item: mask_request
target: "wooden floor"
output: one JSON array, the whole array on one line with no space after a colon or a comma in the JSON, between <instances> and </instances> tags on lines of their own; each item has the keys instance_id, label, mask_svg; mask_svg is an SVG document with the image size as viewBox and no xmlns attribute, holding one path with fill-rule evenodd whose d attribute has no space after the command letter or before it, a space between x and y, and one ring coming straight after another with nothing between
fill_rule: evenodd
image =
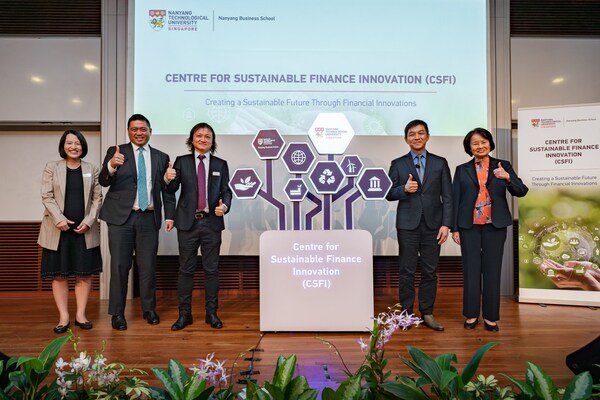
<instances>
[{"instance_id":1,"label":"wooden floor","mask_svg":"<svg viewBox=\"0 0 600 400\"><path fill-rule=\"evenodd\" d=\"M351 371L355 371L365 358L355 340L366 333L316 333L298 332L261 334L259 330L259 309L258 294L221 294L219 314L225 325L222 330L213 330L205 324L200 292L195 294L194 324L179 332L171 332L170 327L177 317L177 293L164 293L159 297L157 311L162 319L159 325L151 326L142 320L139 299L133 299L127 305L126 316L129 326L128 331L115 331L111 329L106 300L90 299L88 315L95 328L87 332L74 327L75 334L81 337L80 349L93 353L101 351L105 340L103 353L109 362L122 362L129 366L143 369L151 373L146 379L152 384L158 383L148 368L156 366L165 368L171 357L189 367L213 351L217 360L226 360L234 382L244 378L243 373L251 369L258 383L271 379L278 354L298 356L297 373L306 376L313 388L334 387L345 378L339 356L318 338L324 338L334 343ZM438 292L435 315L446 328L445 332L435 332L423 326L404 332L398 332L386 346L386 354L390 359L389 368L396 374L413 375L398 358L398 354L408 357L406 346L416 346L433 356L449 352L457 354L460 371L478 347L488 342L497 341L501 344L493 348L484 358L479 370L484 375L495 374L504 385L508 381L497 375L502 372L523 380L527 361L531 361L542 367L560 386L564 386L573 376L564 363L566 355L588 343L600 335L600 311L585 307L520 304L507 297L502 299L500 333L486 332L481 325L471 331L464 330L461 312L461 289L443 289ZM59 320L50 292L39 295L0 295L0 351L10 355L36 355L56 336L51 330ZM377 313L397 302L394 294L378 294L375 300ZM72 346L67 344L60 355L68 359L75 354ZM251 348L258 348L252 362ZM70 306L74 317L74 301Z\"/></svg>"}]
</instances>

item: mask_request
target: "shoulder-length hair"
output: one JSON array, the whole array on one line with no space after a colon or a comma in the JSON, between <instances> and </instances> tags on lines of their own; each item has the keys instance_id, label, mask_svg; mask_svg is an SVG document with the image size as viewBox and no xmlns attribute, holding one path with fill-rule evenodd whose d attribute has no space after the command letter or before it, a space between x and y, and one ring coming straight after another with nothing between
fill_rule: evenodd
<instances>
[{"instance_id":1,"label":"shoulder-length hair","mask_svg":"<svg viewBox=\"0 0 600 400\"><path fill-rule=\"evenodd\" d=\"M67 155L64 149L66 138L68 134L72 134L76 136L80 142L82 149L82 153L80 157L82 159L87 155L88 151L88 147L86 139L80 131L73 129L67 129L62 135L60 139L58 148L60 157L66 160Z\"/></svg>"},{"instance_id":2,"label":"shoulder-length hair","mask_svg":"<svg viewBox=\"0 0 600 400\"><path fill-rule=\"evenodd\" d=\"M494 151L495 145L492 134L488 130L484 128L476 128L468 132L463 141L464 150L469 156L473 156L471 149L470 141L472 137L476 134L478 134L488 141L490 144L490 151Z\"/></svg>"},{"instance_id":3,"label":"shoulder-length hair","mask_svg":"<svg viewBox=\"0 0 600 400\"><path fill-rule=\"evenodd\" d=\"M212 144L210 150L211 155L217 150L216 135L214 130L208 123L200 122L192 127L190 131L189 136L186 141L186 145L187 145L190 152L194 151L193 141L193 137L195 133L198 129L204 128L208 128L212 133Z\"/></svg>"}]
</instances>

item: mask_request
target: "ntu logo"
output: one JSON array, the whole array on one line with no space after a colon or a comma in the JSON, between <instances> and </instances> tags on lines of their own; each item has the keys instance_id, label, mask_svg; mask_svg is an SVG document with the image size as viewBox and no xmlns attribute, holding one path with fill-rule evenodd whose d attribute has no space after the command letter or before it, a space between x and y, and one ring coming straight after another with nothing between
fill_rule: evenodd
<instances>
[{"instance_id":1,"label":"ntu logo","mask_svg":"<svg viewBox=\"0 0 600 400\"><path fill-rule=\"evenodd\" d=\"M538 119L531 119L531 123L532 127L537 128L540 126L540 121L542 120Z\"/></svg>"},{"instance_id":2,"label":"ntu logo","mask_svg":"<svg viewBox=\"0 0 600 400\"><path fill-rule=\"evenodd\" d=\"M156 31L162 30L164 26L166 21L166 10L149 10L149 22L151 27Z\"/></svg>"}]
</instances>

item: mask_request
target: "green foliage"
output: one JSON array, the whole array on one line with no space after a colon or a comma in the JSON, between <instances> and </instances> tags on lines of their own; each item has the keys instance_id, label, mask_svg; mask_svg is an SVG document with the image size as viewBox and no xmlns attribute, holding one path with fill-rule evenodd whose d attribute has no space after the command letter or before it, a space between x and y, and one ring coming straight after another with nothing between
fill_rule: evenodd
<instances>
[{"instance_id":1,"label":"green foliage","mask_svg":"<svg viewBox=\"0 0 600 400\"><path fill-rule=\"evenodd\" d=\"M400 356L402 361L418 375L417 379L406 376L397 376L394 380L390 380L391 371L385 371L389 360L385 357L384 346L389 337L391 329L383 329L380 323L392 320L379 317L374 323L370 341L368 347L361 339L360 344L368 349L364 362L354 374L346 370L349 377L335 391L330 388L325 388L322 393L322 400L357 400L380 399L399 399L422 400L433 398L442 399L509 399L511 394L509 388L500 389L496 387L498 381L492 376L487 378L480 376L476 382L471 382L483 357L496 343L488 343L477 350L465 367L461 374L452 364L457 362L456 354L443 354L434 359L415 347L409 346L408 351L412 361ZM328 345L335 347L332 343L325 341Z\"/></svg>"},{"instance_id":2,"label":"green foliage","mask_svg":"<svg viewBox=\"0 0 600 400\"><path fill-rule=\"evenodd\" d=\"M351 377L342 382L336 391L335 391L330 388L324 388L322 392L322 400L356 400L360 399L361 393L361 376L357 374L357 375Z\"/></svg>"},{"instance_id":3,"label":"green foliage","mask_svg":"<svg viewBox=\"0 0 600 400\"><path fill-rule=\"evenodd\" d=\"M248 381L246 388L246 399L251 400L266 400L270 399L277 400L312 400L317 399L318 391L310 388L306 379L304 376L294 376L297 358L295 354L287 358L281 355L278 358L272 382L265 382L264 389L252 382Z\"/></svg>"},{"instance_id":4,"label":"green foliage","mask_svg":"<svg viewBox=\"0 0 600 400\"><path fill-rule=\"evenodd\" d=\"M118 376L123 371L147 374L143 370L129 369L119 363L107 364L101 353L93 358L82 352L69 363L57 358L66 341L72 340L77 353L77 340L72 334L55 339L36 357L11 358L5 365L0 361L0 373L6 368L16 368L9 375L9 386L0 389L0 400L82 400L86 399L107 400L117 399L148 400L233 400L238 398L252 400L316 400L319 391L310 387L305 376L295 376L297 361L296 354L289 357L279 356L272 380L260 385L247 380L245 392L236 392L231 385L221 388L228 381L223 363L213 360L214 353L202 361L198 367L186 368L176 360L169 361L167 370L150 368L164 387L152 388L136 376ZM393 330L389 320L379 318L375 321L369 345L359 340L360 347L368 349L364 362L354 374L343 364L348 377L336 389L324 388L321 394L322 400L426 400L430 399L465 400L586 400L599 397L600 385L593 385L591 374L587 371L575 376L564 389L558 388L544 370L532 363L528 363L524 382L503 374L515 386L515 394L510 386L499 388L496 377L479 375L475 379L476 373L483 356L498 343L487 343L476 351L461 373L454 365L458 361L455 353L444 354L433 358L414 346L407 347L410 359L400 356L401 361L417 374L416 378L405 376L390 377L392 371L386 370L389 359L385 358L384 347ZM59 377L48 384L43 384L54 367ZM324 342L335 348L332 343Z\"/></svg>"},{"instance_id":5,"label":"green foliage","mask_svg":"<svg viewBox=\"0 0 600 400\"><path fill-rule=\"evenodd\" d=\"M31 400L55 398L57 387L55 383L48 385L43 385L44 381L48 376L53 367L56 360L61 349L64 345L71 337L69 334L55 339L45 347L37 358L24 356L9 359L5 368L15 366L17 370L10 373L8 386L0 391L0 399Z\"/></svg>"},{"instance_id":6,"label":"green foliage","mask_svg":"<svg viewBox=\"0 0 600 400\"><path fill-rule=\"evenodd\" d=\"M160 399L183 400L192 400L196 399L203 400L208 398L215 388L212 386L206 389L206 381L198 378L194 376L190 376L182 364L175 360L171 359L168 364L168 371L158 368L151 368L151 370L164 386L165 390L154 388L152 393L153 398Z\"/></svg>"},{"instance_id":7,"label":"green foliage","mask_svg":"<svg viewBox=\"0 0 600 400\"><path fill-rule=\"evenodd\" d=\"M226 371L221 362L213 361L214 353L208 355L206 359L200 361L200 365L189 369L193 372L189 374L187 369L183 365L177 361L172 359L169 361L167 371L160 368L151 368L152 371L161 382L165 388L151 388L150 398L160 400L231 400L237 398L238 393L234 391L231 386L219 390L215 392L217 385L221 386L227 383Z\"/></svg>"},{"instance_id":8,"label":"green foliage","mask_svg":"<svg viewBox=\"0 0 600 400\"><path fill-rule=\"evenodd\" d=\"M411 361L401 356L400 359L419 376L417 380L405 377L397 377L396 381L396 385L388 385L392 389L394 393L398 393L402 390L419 396L418 398L429 398L425 390L428 386L430 391L436 398L443 399L458 399L473 398L473 393L465 388L465 385L469 383L473 377L485 353L498 343L488 343L479 348L467 364L461 375L453 365L457 360L456 354L444 354L433 359L418 348L409 346L408 351L413 361Z\"/></svg>"},{"instance_id":9,"label":"green foliage","mask_svg":"<svg viewBox=\"0 0 600 400\"><path fill-rule=\"evenodd\" d=\"M502 374L513 383L520 392L516 397L517 399L532 400L586 400L592 398L593 383L591 374L587 371L577 375L570 381L561 397L561 391L557 388L552 379L548 376L544 370L533 363L528 362L528 367L525 374L526 378L525 383L507 375Z\"/></svg>"}]
</instances>

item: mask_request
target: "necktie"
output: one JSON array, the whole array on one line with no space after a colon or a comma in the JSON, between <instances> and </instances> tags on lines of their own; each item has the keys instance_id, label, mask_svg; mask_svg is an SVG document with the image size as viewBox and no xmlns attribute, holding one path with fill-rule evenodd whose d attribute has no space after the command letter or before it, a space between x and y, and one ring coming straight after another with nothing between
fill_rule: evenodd
<instances>
[{"instance_id":1,"label":"necktie","mask_svg":"<svg viewBox=\"0 0 600 400\"><path fill-rule=\"evenodd\" d=\"M138 203L140 210L145 211L148 207L148 191L146 177L146 168L144 154L144 148L139 147L138 168L138 183L137 181L138 189Z\"/></svg>"},{"instance_id":2,"label":"necktie","mask_svg":"<svg viewBox=\"0 0 600 400\"><path fill-rule=\"evenodd\" d=\"M423 156L418 154L417 159L418 166L417 170L419 177L420 181L422 182L423 180L425 167L423 161Z\"/></svg>"},{"instance_id":3,"label":"necktie","mask_svg":"<svg viewBox=\"0 0 600 400\"><path fill-rule=\"evenodd\" d=\"M198 155L199 160L197 172L198 192L198 204L197 211L203 211L206 207L206 175L205 168L203 160L206 157L203 155Z\"/></svg>"}]
</instances>

